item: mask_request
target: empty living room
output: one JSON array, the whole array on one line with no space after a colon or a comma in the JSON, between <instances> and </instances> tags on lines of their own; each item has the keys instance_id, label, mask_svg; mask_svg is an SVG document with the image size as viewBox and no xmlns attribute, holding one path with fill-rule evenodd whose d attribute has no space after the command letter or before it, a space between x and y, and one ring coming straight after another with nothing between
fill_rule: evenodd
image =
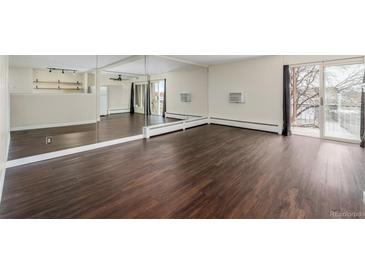
<instances>
[{"instance_id":1,"label":"empty living room","mask_svg":"<svg viewBox=\"0 0 365 274\"><path fill-rule=\"evenodd\" d=\"M353 0L344 5L337 2L330 8L313 0L294 6L285 0L275 3L263 0L250 4L213 1L210 5L191 1L177 6L161 0L152 3L145 1L121 3L110 0L97 4L83 4L67 0L56 6L46 1L36 0L35 3L7 3L0 23L3 27L0 48L0 230L4 273L188 273L193 272L222 273L259 273L358 272L362 267L365 222L365 45L362 19L365 6Z\"/></svg>"}]
</instances>

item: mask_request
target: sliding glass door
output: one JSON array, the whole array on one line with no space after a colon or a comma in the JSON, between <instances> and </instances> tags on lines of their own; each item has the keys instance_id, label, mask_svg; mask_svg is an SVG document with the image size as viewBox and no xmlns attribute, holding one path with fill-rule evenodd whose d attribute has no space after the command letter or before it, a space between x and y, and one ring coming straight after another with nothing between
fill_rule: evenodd
<instances>
[{"instance_id":1,"label":"sliding glass door","mask_svg":"<svg viewBox=\"0 0 365 274\"><path fill-rule=\"evenodd\" d=\"M151 93L150 98L151 110L151 114L154 115L162 116L163 111L164 93L164 82L163 80L159 80L157 81L152 81L151 83L151 87L150 91Z\"/></svg>"},{"instance_id":2,"label":"sliding glass door","mask_svg":"<svg viewBox=\"0 0 365 274\"><path fill-rule=\"evenodd\" d=\"M348 64L328 65L324 66L324 121L323 134L325 138L335 139L337 140L360 141L360 125L361 103L361 96L364 73L364 64L360 63L356 63L352 64Z\"/></svg>"},{"instance_id":3,"label":"sliding glass door","mask_svg":"<svg viewBox=\"0 0 365 274\"><path fill-rule=\"evenodd\" d=\"M300 65L290 67L291 120L291 128L293 134L343 141L356 142L360 142L360 125L361 103L361 95L365 68L363 60L354 60L348 61Z\"/></svg>"},{"instance_id":4,"label":"sliding glass door","mask_svg":"<svg viewBox=\"0 0 365 274\"><path fill-rule=\"evenodd\" d=\"M145 97L147 90L147 83L136 83L134 86L134 108L136 113L144 114L145 112Z\"/></svg>"}]
</instances>

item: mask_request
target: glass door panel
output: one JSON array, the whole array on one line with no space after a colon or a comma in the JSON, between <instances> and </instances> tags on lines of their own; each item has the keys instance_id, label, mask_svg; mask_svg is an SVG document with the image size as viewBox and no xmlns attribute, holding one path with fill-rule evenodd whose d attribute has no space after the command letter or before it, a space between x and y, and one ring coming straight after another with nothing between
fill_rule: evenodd
<instances>
[{"instance_id":1,"label":"glass door panel","mask_svg":"<svg viewBox=\"0 0 365 274\"><path fill-rule=\"evenodd\" d=\"M292 67L290 69L291 117L291 129L293 134L304 135L314 137L320 137L320 65L303 65Z\"/></svg>"},{"instance_id":2,"label":"glass door panel","mask_svg":"<svg viewBox=\"0 0 365 274\"><path fill-rule=\"evenodd\" d=\"M364 64L347 64L343 65L333 65L324 67L324 137L341 140L360 141L360 124L361 102L361 90L364 74Z\"/></svg>"},{"instance_id":3,"label":"glass door panel","mask_svg":"<svg viewBox=\"0 0 365 274\"><path fill-rule=\"evenodd\" d=\"M151 101L151 114L154 115L160 115L159 100L159 82L152 82L151 85L151 93L150 97Z\"/></svg>"},{"instance_id":4,"label":"glass door panel","mask_svg":"<svg viewBox=\"0 0 365 274\"><path fill-rule=\"evenodd\" d=\"M155 81L151 83L151 92L150 96L151 102L151 114L154 115L162 116L163 111L164 93L164 81Z\"/></svg>"}]
</instances>

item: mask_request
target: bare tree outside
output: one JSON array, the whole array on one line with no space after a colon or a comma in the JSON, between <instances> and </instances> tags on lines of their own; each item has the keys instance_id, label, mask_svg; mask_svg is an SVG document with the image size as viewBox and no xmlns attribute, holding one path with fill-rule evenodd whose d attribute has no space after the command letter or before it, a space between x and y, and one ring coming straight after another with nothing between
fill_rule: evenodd
<instances>
[{"instance_id":1,"label":"bare tree outside","mask_svg":"<svg viewBox=\"0 0 365 274\"><path fill-rule=\"evenodd\" d=\"M320 78L319 65L312 65L310 66L306 66L292 67L290 70L290 81L291 103L291 122L293 127L300 127L319 128L319 100Z\"/></svg>"}]
</instances>

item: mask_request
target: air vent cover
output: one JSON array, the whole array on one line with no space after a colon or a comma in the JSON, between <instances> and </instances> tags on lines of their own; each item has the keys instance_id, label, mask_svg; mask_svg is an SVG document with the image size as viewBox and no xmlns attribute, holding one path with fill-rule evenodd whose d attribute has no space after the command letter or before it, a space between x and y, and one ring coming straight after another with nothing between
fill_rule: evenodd
<instances>
[{"instance_id":1,"label":"air vent cover","mask_svg":"<svg viewBox=\"0 0 365 274\"><path fill-rule=\"evenodd\" d=\"M230 92L229 95L229 103L245 103L245 97L243 93L241 92Z\"/></svg>"},{"instance_id":2,"label":"air vent cover","mask_svg":"<svg viewBox=\"0 0 365 274\"><path fill-rule=\"evenodd\" d=\"M191 102L192 100L192 98L191 93L180 93L180 96L181 102Z\"/></svg>"}]
</instances>

